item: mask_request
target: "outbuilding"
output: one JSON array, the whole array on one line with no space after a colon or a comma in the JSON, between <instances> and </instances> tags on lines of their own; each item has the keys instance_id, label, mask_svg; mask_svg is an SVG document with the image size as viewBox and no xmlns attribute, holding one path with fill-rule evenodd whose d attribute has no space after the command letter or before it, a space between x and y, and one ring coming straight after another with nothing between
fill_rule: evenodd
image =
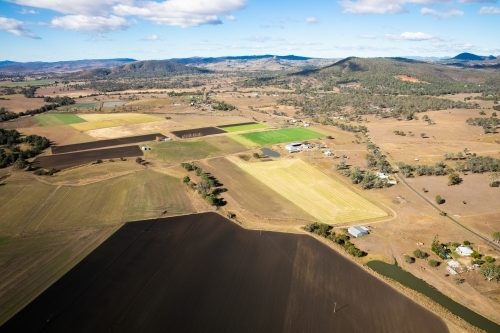
<instances>
[{"instance_id":1,"label":"outbuilding","mask_svg":"<svg viewBox=\"0 0 500 333\"><path fill-rule=\"evenodd\" d=\"M470 256L474 251L468 247L461 245L456 248L456 252L463 256Z\"/></svg>"},{"instance_id":2,"label":"outbuilding","mask_svg":"<svg viewBox=\"0 0 500 333\"><path fill-rule=\"evenodd\" d=\"M365 227L361 226L355 226L348 228L348 233L349 233L355 237L357 238L369 234L369 229Z\"/></svg>"}]
</instances>

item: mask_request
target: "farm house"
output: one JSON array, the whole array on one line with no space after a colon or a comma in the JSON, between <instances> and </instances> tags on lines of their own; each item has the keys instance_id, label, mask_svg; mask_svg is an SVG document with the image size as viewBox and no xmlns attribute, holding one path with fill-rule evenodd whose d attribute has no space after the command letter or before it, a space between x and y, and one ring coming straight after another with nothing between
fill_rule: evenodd
<instances>
[{"instance_id":1,"label":"farm house","mask_svg":"<svg viewBox=\"0 0 500 333\"><path fill-rule=\"evenodd\" d=\"M456 252L463 256L470 256L473 252L473 250L468 247L461 245L456 248Z\"/></svg>"},{"instance_id":2,"label":"farm house","mask_svg":"<svg viewBox=\"0 0 500 333\"><path fill-rule=\"evenodd\" d=\"M349 228L348 227L348 232L352 235L357 238L369 234L369 229L365 227L361 226L354 226Z\"/></svg>"}]
</instances>

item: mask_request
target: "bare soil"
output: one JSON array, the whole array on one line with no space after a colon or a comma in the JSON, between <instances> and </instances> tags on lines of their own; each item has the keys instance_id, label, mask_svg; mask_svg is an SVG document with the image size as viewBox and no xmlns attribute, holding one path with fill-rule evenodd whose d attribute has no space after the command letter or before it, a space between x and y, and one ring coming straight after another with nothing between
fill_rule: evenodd
<instances>
[{"instance_id":1,"label":"bare soil","mask_svg":"<svg viewBox=\"0 0 500 333\"><path fill-rule=\"evenodd\" d=\"M51 148L53 154L60 154L78 151L116 146L134 143L137 143L149 141L155 141L157 136L164 136L158 132L154 134L150 134L138 136L120 138L114 139L95 141L77 144L58 146L52 146Z\"/></svg>"},{"instance_id":2,"label":"bare soil","mask_svg":"<svg viewBox=\"0 0 500 333\"><path fill-rule=\"evenodd\" d=\"M191 138L195 137L208 136L210 135L226 133L224 130L214 127L205 127L201 128L198 128L186 130L175 131L171 132L173 134L180 138Z\"/></svg>"},{"instance_id":3,"label":"bare soil","mask_svg":"<svg viewBox=\"0 0 500 333\"><path fill-rule=\"evenodd\" d=\"M118 330L122 332L162 332L166 331L187 332L215 331L220 332L368 332L449 332L443 320L310 236L244 230L217 214L207 213L170 218L128 223L3 326L4 330L11 332L43 331L47 332L66 331L80 332Z\"/></svg>"}]
</instances>

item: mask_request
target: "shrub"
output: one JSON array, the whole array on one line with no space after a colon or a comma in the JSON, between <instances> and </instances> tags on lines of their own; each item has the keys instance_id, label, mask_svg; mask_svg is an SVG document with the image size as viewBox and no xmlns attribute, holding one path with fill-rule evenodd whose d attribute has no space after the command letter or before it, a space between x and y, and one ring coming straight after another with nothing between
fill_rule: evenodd
<instances>
[{"instance_id":1,"label":"shrub","mask_svg":"<svg viewBox=\"0 0 500 333\"><path fill-rule=\"evenodd\" d=\"M483 258L487 263L491 263L495 262L495 258L494 258L490 256L486 256Z\"/></svg>"},{"instance_id":2,"label":"shrub","mask_svg":"<svg viewBox=\"0 0 500 333\"><path fill-rule=\"evenodd\" d=\"M432 259L431 258L428 262L429 266L434 267L438 267L440 264L440 262Z\"/></svg>"},{"instance_id":3,"label":"shrub","mask_svg":"<svg viewBox=\"0 0 500 333\"><path fill-rule=\"evenodd\" d=\"M141 157L137 157L135 161L136 161L136 163L142 164L143 160Z\"/></svg>"},{"instance_id":4,"label":"shrub","mask_svg":"<svg viewBox=\"0 0 500 333\"><path fill-rule=\"evenodd\" d=\"M416 258L423 259L427 258L429 255L425 252L424 252L419 249L418 249L413 252L413 253Z\"/></svg>"},{"instance_id":5,"label":"shrub","mask_svg":"<svg viewBox=\"0 0 500 333\"><path fill-rule=\"evenodd\" d=\"M444 201L441 197L440 195L437 195L435 198L436 203L439 205L443 203Z\"/></svg>"},{"instance_id":6,"label":"shrub","mask_svg":"<svg viewBox=\"0 0 500 333\"><path fill-rule=\"evenodd\" d=\"M404 255L404 258L405 262L409 263L411 264L415 262L415 259L414 258L407 255Z\"/></svg>"},{"instance_id":7,"label":"shrub","mask_svg":"<svg viewBox=\"0 0 500 333\"><path fill-rule=\"evenodd\" d=\"M186 176L183 177L182 182L186 184L190 182L191 181L190 177L186 175Z\"/></svg>"}]
</instances>

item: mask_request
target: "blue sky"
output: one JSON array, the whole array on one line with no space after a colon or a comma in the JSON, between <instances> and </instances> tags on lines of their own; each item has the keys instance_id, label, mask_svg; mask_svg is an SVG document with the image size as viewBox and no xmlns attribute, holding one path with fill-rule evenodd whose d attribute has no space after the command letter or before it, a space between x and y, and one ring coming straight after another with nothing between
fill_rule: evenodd
<instances>
[{"instance_id":1,"label":"blue sky","mask_svg":"<svg viewBox=\"0 0 500 333\"><path fill-rule=\"evenodd\" d=\"M323 58L391 56L453 56L462 52L470 52L482 55L500 55L500 4L499 0L321 0L295 1L269 0L24 0L0 0L0 42L2 46L0 60L27 61L51 61L106 58L165 59L178 57L271 54L286 55L291 54Z\"/></svg>"}]
</instances>

